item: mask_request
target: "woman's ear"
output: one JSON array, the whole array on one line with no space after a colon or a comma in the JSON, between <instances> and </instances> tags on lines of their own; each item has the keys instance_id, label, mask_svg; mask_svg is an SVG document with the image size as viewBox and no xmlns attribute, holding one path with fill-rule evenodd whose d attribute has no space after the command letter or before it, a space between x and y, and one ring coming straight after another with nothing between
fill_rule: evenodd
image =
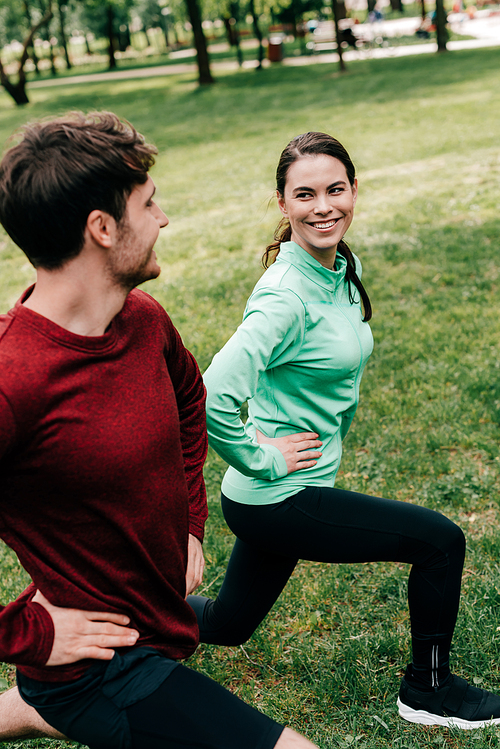
<instances>
[{"instance_id":1,"label":"woman's ear","mask_svg":"<svg viewBox=\"0 0 500 749\"><path fill-rule=\"evenodd\" d=\"M282 213L285 217L287 216L287 212L284 197L279 193L281 192L277 191L277 199L279 208Z\"/></svg>"}]
</instances>

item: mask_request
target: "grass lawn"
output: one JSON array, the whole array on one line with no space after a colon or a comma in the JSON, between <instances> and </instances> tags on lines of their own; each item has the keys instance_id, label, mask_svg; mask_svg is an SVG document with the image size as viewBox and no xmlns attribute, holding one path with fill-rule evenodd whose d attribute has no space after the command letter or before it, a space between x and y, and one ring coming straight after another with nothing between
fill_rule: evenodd
<instances>
[{"instance_id":1,"label":"grass lawn","mask_svg":"<svg viewBox=\"0 0 500 749\"><path fill-rule=\"evenodd\" d=\"M224 74L212 88L198 89L192 75L31 90L31 105L15 110L6 94L0 94L0 141L28 119L57 114L72 108L108 108L131 120L161 151L153 175L159 189L159 202L172 220L157 244L164 273L145 287L166 307L203 369L237 326L250 290L261 273L259 258L279 217L273 197L274 171L280 151L293 135L310 129L331 131L347 146L357 164L360 190L355 221L349 233L350 245L363 261L365 282L374 304L375 351L365 373L359 411L347 440L338 486L418 503L442 511L463 526L468 542L462 603L452 657L453 670L479 684L500 692L499 459L500 397L499 304L500 91L498 85L497 49L352 63L346 75L327 65ZM274 717L300 730L321 747L379 748L499 747L500 729L461 733L406 724L398 718L395 701L401 675L410 656L406 596L407 567L394 564L331 566L301 562L275 608L244 648L201 647L189 662ZM210 512L206 544L206 586L213 595L220 584L233 540L219 511L218 492L225 465L211 452L206 467ZM0 312L8 310L34 273L3 233L0 237ZM6 604L28 581L8 549L0 549L0 600ZM60 748L61 742L32 741L25 746ZM0 677L11 682L14 669L4 665Z\"/></svg>"}]
</instances>

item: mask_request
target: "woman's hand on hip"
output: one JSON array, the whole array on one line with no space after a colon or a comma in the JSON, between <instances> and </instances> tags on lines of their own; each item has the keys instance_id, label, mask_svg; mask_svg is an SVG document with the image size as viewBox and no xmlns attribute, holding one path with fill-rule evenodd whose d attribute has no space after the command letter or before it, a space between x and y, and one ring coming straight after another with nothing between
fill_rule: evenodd
<instances>
[{"instance_id":1,"label":"woman's hand on hip","mask_svg":"<svg viewBox=\"0 0 500 749\"><path fill-rule=\"evenodd\" d=\"M288 473L312 467L315 465L322 454L317 448L321 447L322 443L318 438L318 434L307 432L292 434L277 438L269 438L264 435L258 430L256 430L257 439L260 444L268 444L273 445L279 449L285 459Z\"/></svg>"}]
</instances>

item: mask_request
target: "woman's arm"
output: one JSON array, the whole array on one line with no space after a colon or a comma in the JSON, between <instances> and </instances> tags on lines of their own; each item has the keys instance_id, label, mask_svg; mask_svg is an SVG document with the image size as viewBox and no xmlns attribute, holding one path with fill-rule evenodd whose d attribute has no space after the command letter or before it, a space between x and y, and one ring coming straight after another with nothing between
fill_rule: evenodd
<instances>
[{"instance_id":1,"label":"woman's arm","mask_svg":"<svg viewBox=\"0 0 500 749\"><path fill-rule=\"evenodd\" d=\"M207 424L210 444L229 464L245 475L270 480L279 478L294 470L309 467L316 461L304 463L305 454L298 458L297 452L320 445L313 433L301 433L276 440L262 436L259 440L244 425L240 416L241 405L256 395L261 376L265 371L294 360L302 344L305 330L305 314L303 304L296 294L287 289L261 289L250 298L242 323L232 337L214 359L204 376L207 393ZM311 461L313 454L307 456Z\"/></svg>"}]
</instances>

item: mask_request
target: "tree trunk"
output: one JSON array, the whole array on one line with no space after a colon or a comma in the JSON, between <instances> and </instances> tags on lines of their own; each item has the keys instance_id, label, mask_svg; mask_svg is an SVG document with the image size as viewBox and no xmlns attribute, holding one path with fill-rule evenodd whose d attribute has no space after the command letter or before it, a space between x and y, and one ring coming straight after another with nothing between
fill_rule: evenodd
<instances>
[{"instance_id":1,"label":"tree trunk","mask_svg":"<svg viewBox=\"0 0 500 749\"><path fill-rule=\"evenodd\" d=\"M31 58L35 67L35 70L38 76L40 72L38 65L38 58L36 53L35 48L33 43L30 44L31 52ZM29 28L31 29L32 25L31 13L29 5L27 1L28 0L24 0L24 5L25 13Z\"/></svg>"},{"instance_id":2,"label":"tree trunk","mask_svg":"<svg viewBox=\"0 0 500 749\"><path fill-rule=\"evenodd\" d=\"M162 14L161 18L162 18L163 29L166 47L167 51L170 51L169 32L168 34L169 28L169 23L167 19L167 14Z\"/></svg>"},{"instance_id":3,"label":"tree trunk","mask_svg":"<svg viewBox=\"0 0 500 749\"><path fill-rule=\"evenodd\" d=\"M239 67L242 67L243 63L243 57L241 48L239 35L239 31L236 24L235 31L236 47L236 51L237 59Z\"/></svg>"},{"instance_id":4,"label":"tree trunk","mask_svg":"<svg viewBox=\"0 0 500 749\"><path fill-rule=\"evenodd\" d=\"M18 80L16 84L12 84L4 69L0 58L0 83L14 100L17 105L23 105L29 102L25 89L26 85L26 76L24 67L29 56L28 51L29 47L32 46L35 33L52 19L53 15L51 7L52 0L48 0L47 10L43 17L30 31L23 44L23 51L19 62L17 74Z\"/></svg>"},{"instance_id":5,"label":"tree trunk","mask_svg":"<svg viewBox=\"0 0 500 749\"><path fill-rule=\"evenodd\" d=\"M243 63L243 57L240 42L240 38L238 25L239 19L239 7L238 2L230 2L230 8L231 18L229 22L232 27L233 36L234 40L234 46L236 47L236 51L237 59L239 67L242 67ZM233 22L231 25L231 20Z\"/></svg>"},{"instance_id":6,"label":"tree trunk","mask_svg":"<svg viewBox=\"0 0 500 749\"><path fill-rule=\"evenodd\" d=\"M25 79L21 84L21 80L16 84L12 84L5 72L0 60L0 83L18 106L29 103L25 88Z\"/></svg>"},{"instance_id":7,"label":"tree trunk","mask_svg":"<svg viewBox=\"0 0 500 749\"><path fill-rule=\"evenodd\" d=\"M174 37L174 43L176 47L179 47L180 43L179 36L177 31L176 22L175 18L174 18L171 25Z\"/></svg>"},{"instance_id":8,"label":"tree trunk","mask_svg":"<svg viewBox=\"0 0 500 749\"><path fill-rule=\"evenodd\" d=\"M51 72L53 76L57 75L57 69L55 65L55 57L54 48L51 39L50 29L49 29L47 24L44 29L42 34L44 41L49 42L49 57L51 65ZM39 4L42 14L46 15L46 8L44 0L38 0Z\"/></svg>"},{"instance_id":9,"label":"tree trunk","mask_svg":"<svg viewBox=\"0 0 500 749\"><path fill-rule=\"evenodd\" d=\"M404 11L402 0L390 0L391 9L398 12L403 13Z\"/></svg>"},{"instance_id":10,"label":"tree trunk","mask_svg":"<svg viewBox=\"0 0 500 749\"><path fill-rule=\"evenodd\" d=\"M120 52L125 52L129 45L128 38L129 36L128 27L125 23L119 26L118 41L118 48Z\"/></svg>"},{"instance_id":11,"label":"tree trunk","mask_svg":"<svg viewBox=\"0 0 500 749\"><path fill-rule=\"evenodd\" d=\"M48 34L49 38L46 40L50 42L49 43L50 47L49 46L50 51L51 71L52 75L57 75L57 69L55 63L55 56L54 49L52 43L50 39L50 34Z\"/></svg>"},{"instance_id":12,"label":"tree trunk","mask_svg":"<svg viewBox=\"0 0 500 749\"><path fill-rule=\"evenodd\" d=\"M345 19L347 16L347 12L345 2L344 0L337 0L338 18L338 20Z\"/></svg>"},{"instance_id":13,"label":"tree trunk","mask_svg":"<svg viewBox=\"0 0 500 749\"><path fill-rule=\"evenodd\" d=\"M258 61L257 70L262 70L262 63L264 55L264 50L262 42L263 38L262 33L260 29L258 21L258 17L255 10L255 0L249 0L249 10L252 17L252 24L255 36L258 40L259 44L258 55Z\"/></svg>"},{"instance_id":14,"label":"tree trunk","mask_svg":"<svg viewBox=\"0 0 500 749\"><path fill-rule=\"evenodd\" d=\"M190 22L192 27L197 55L197 60L199 75L198 81L200 85L207 85L215 82L211 74L206 41L202 26L200 9L198 4L198 0L186 0L186 5Z\"/></svg>"},{"instance_id":15,"label":"tree trunk","mask_svg":"<svg viewBox=\"0 0 500 749\"><path fill-rule=\"evenodd\" d=\"M61 41L63 47L66 63L67 69L71 69L72 65L70 60L68 51L67 40L65 30L64 16L63 5L63 0L58 0L58 6L60 27Z\"/></svg>"},{"instance_id":16,"label":"tree trunk","mask_svg":"<svg viewBox=\"0 0 500 749\"><path fill-rule=\"evenodd\" d=\"M337 45L337 49L339 57L339 66L340 72L346 72L346 67L345 63L343 59L343 53L341 43L341 36L339 28L339 20L338 7L337 0L332 0L332 5L334 20L335 32L335 36Z\"/></svg>"},{"instance_id":17,"label":"tree trunk","mask_svg":"<svg viewBox=\"0 0 500 749\"><path fill-rule=\"evenodd\" d=\"M108 40L109 70L116 69L117 65L115 57L115 45L113 24L114 18L114 11L111 3L107 3L106 10L107 24L106 24Z\"/></svg>"},{"instance_id":18,"label":"tree trunk","mask_svg":"<svg viewBox=\"0 0 500 749\"><path fill-rule=\"evenodd\" d=\"M436 30L438 49L438 53L447 51L447 46L446 46L448 34L446 28L446 22L447 20L443 0L436 0Z\"/></svg>"}]
</instances>

